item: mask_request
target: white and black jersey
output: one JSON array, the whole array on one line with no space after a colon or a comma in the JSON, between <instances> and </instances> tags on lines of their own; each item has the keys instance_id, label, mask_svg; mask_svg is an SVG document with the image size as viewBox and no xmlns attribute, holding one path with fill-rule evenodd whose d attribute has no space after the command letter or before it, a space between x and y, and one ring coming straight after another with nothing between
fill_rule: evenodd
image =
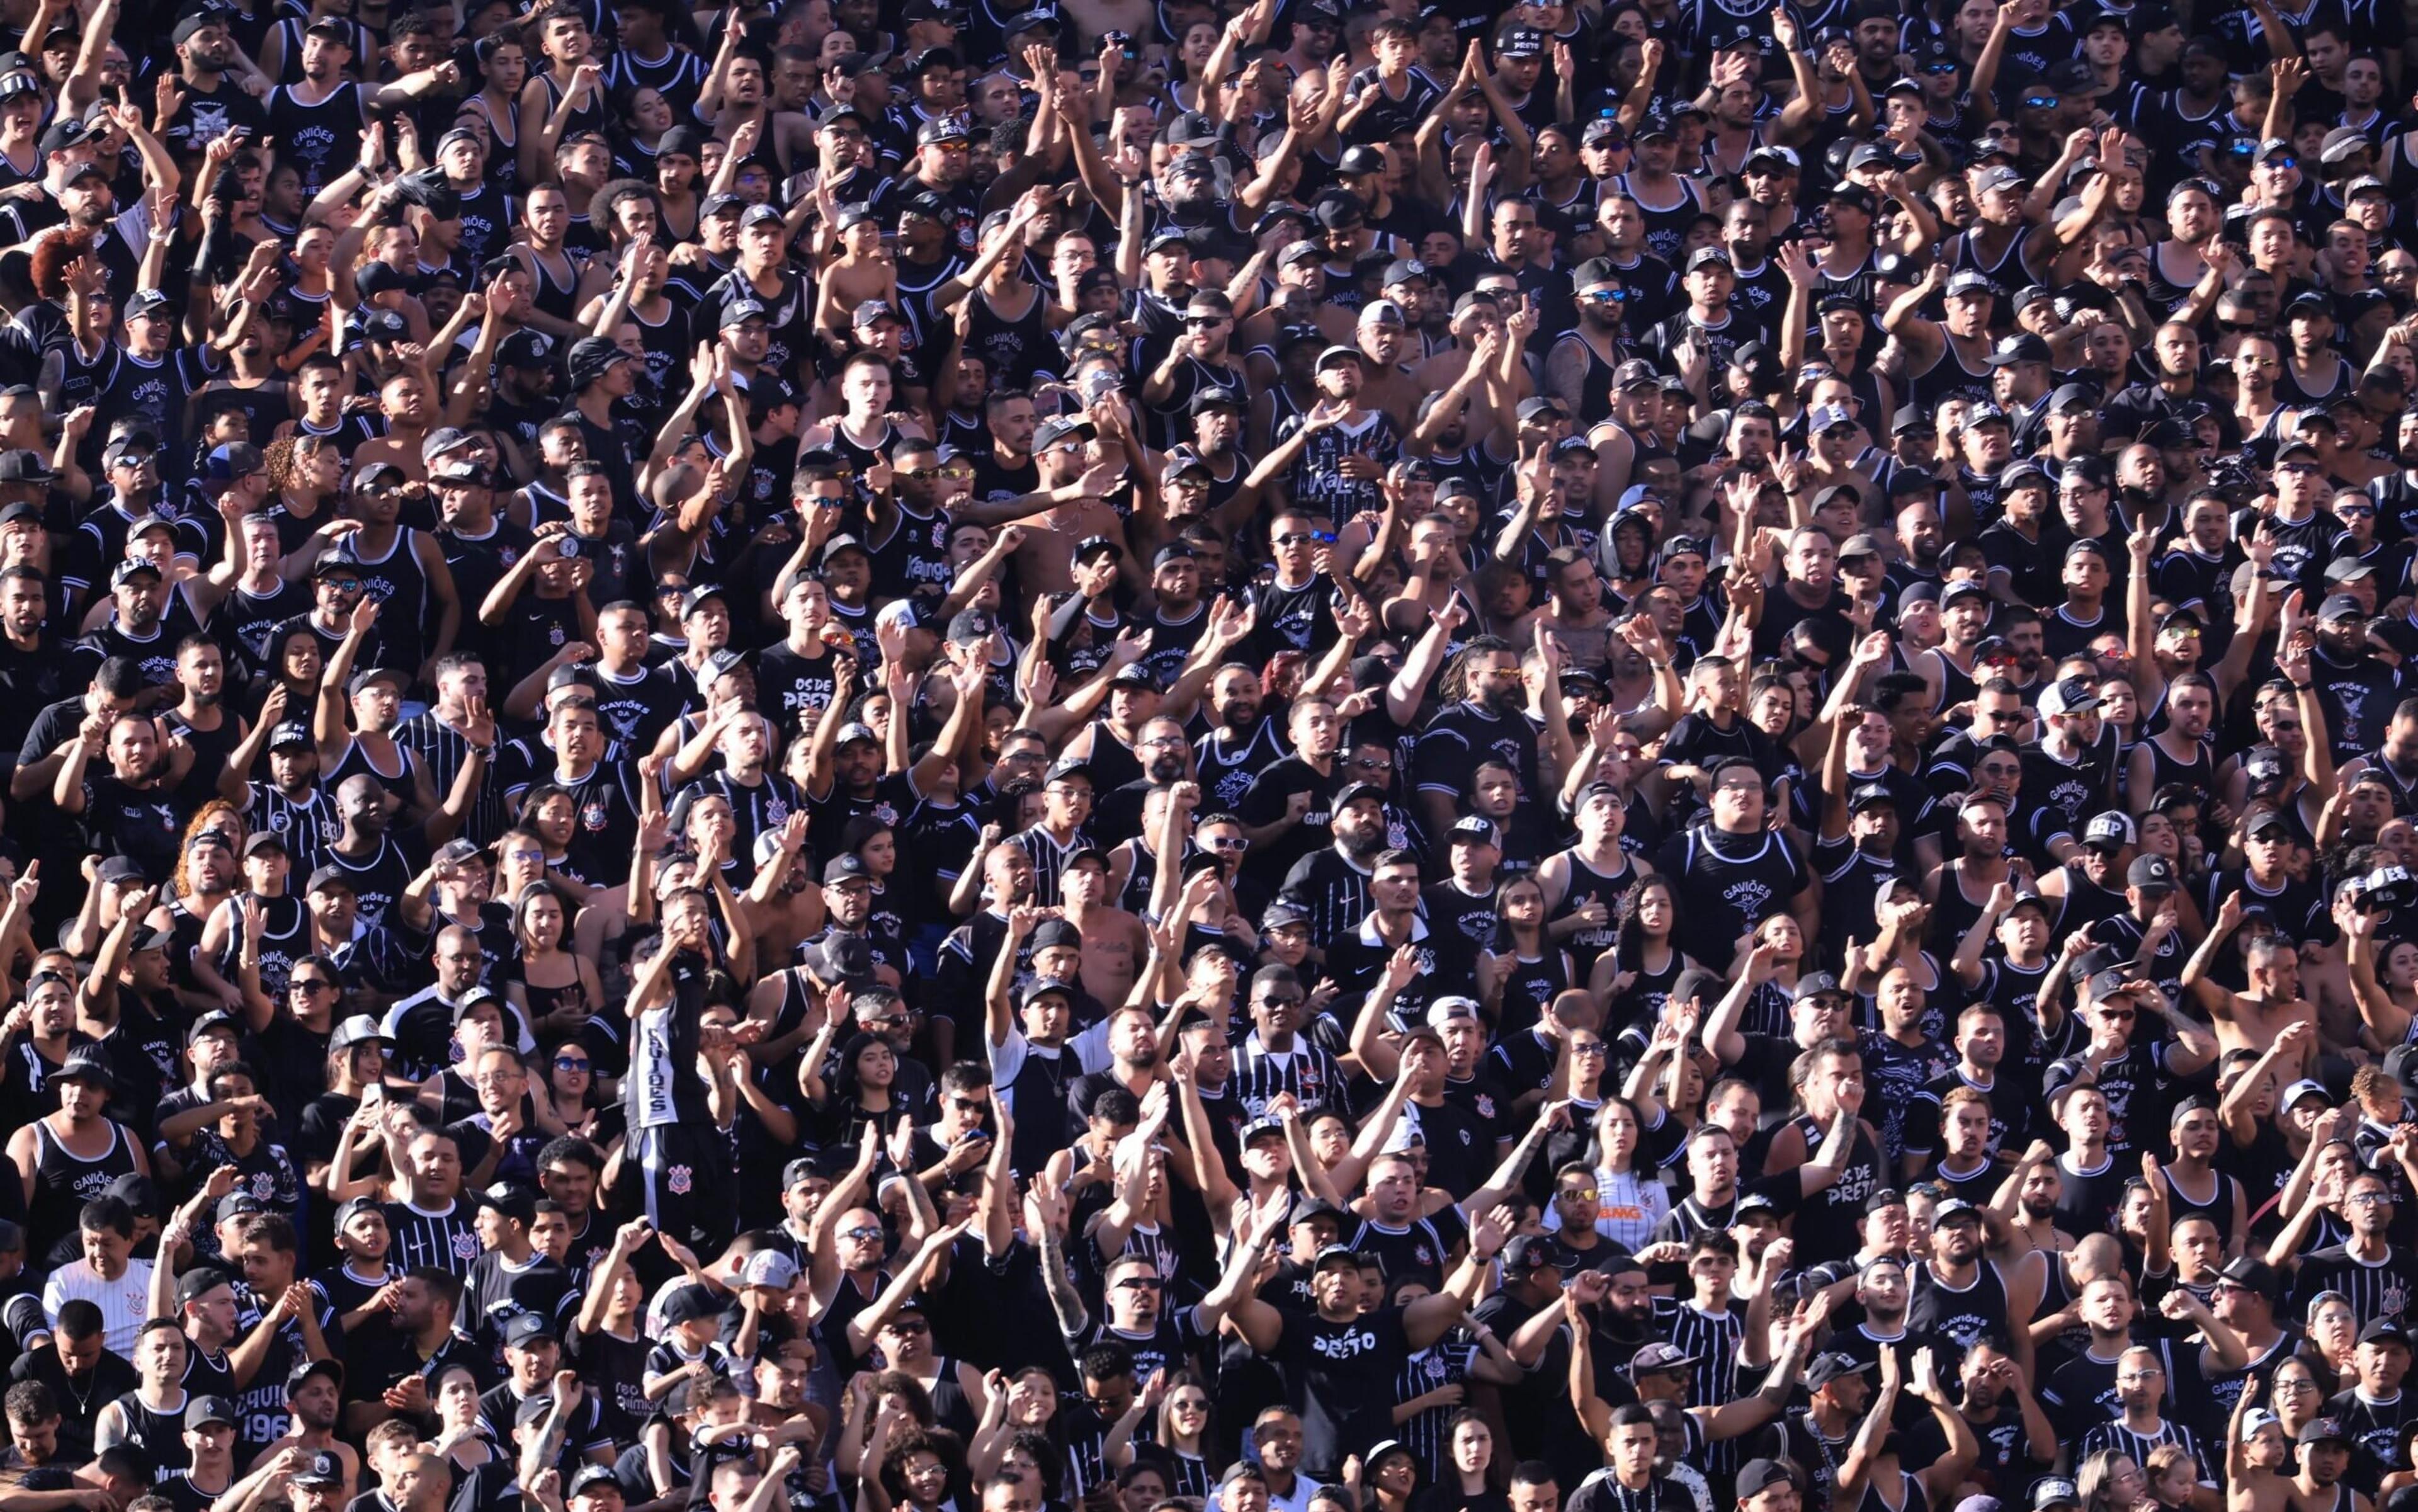
<instances>
[{"instance_id":1,"label":"white and black jersey","mask_svg":"<svg viewBox=\"0 0 2418 1512\"><path fill-rule=\"evenodd\" d=\"M1327 1050L1296 1034L1294 1047L1288 1051L1269 1051L1255 1030L1234 1051L1233 1072L1229 1085L1251 1119L1261 1117L1270 1100L1290 1092L1304 1110L1324 1107L1345 1110L1345 1079L1339 1063Z\"/></svg>"},{"instance_id":2,"label":"white and black jersey","mask_svg":"<svg viewBox=\"0 0 2418 1512\"><path fill-rule=\"evenodd\" d=\"M1336 939L1354 931L1373 909L1368 887L1371 874L1332 844L1299 859L1286 878L1278 896L1307 911L1312 946L1323 949Z\"/></svg>"},{"instance_id":3,"label":"white and black jersey","mask_svg":"<svg viewBox=\"0 0 2418 1512\"><path fill-rule=\"evenodd\" d=\"M2164 1444L2177 1444L2192 1454L2203 1478L2209 1477L2212 1468L2192 1430L2171 1420L2163 1420L2155 1432L2145 1434L2134 1430L2120 1418L2092 1427L2084 1435L2075 1455L2077 1462L2101 1450L2114 1450L2145 1466L2151 1451Z\"/></svg>"},{"instance_id":4,"label":"white and black jersey","mask_svg":"<svg viewBox=\"0 0 2418 1512\"><path fill-rule=\"evenodd\" d=\"M1718 1313L1707 1312L1691 1301L1657 1297L1655 1304L1655 1325L1668 1342L1693 1360L1687 1400L1690 1406L1717 1406L1734 1399L1737 1394L1737 1355L1744 1337L1743 1306Z\"/></svg>"},{"instance_id":5,"label":"white and black jersey","mask_svg":"<svg viewBox=\"0 0 2418 1512\"><path fill-rule=\"evenodd\" d=\"M290 877L306 878L326 860L328 849L340 834L340 823L325 788L314 783L298 797L289 795L271 781L254 780L248 784L247 817L255 832L266 830L281 837L288 852Z\"/></svg>"},{"instance_id":6,"label":"white and black jersey","mask_svg":"<svg viewBox=\"0 0 2418 1512\"><path fill-rule=\"evenodd\" d=\"M2295 1313L2303 1313L2309 1301L2328 1291L2339 1292L2348 1299L2361 1326L2380 1317L2398 1319L2408 1311L2411 1296L2410 1271L2404 1257L2389 1247L2381 1260L2371 1262L2353 1255L2346 1245L2337 1244L2305 1254L2295 1275Z\"/></svg>"},{"instance_id":7,"label":"white and black jersey","mask_svg":"<svg viewBox=\"0 0 2418 1512\"><path fill-rule=\"evenodd\" d=\"M1061 843L1038 824L1014 835L1007 843L1025 850L1031 859L1034 874L1034 900L1041 905L1054 907L1062 902L1062 878L1074 853L1091 847L1094 841L1079 828L1068 841Z\"/></svg>"},{"instance_id":8,"label":"white and black jersey","mask_svg":"<svg viewBox=\"0 0 2418 1512\"><path fill-rule=\"evenodd\" d=\"M440 801L450 794L472 751L472 741L430 710L402 722L392 735L396 742L411 754L426 772ZM487 752L488 765L475 792L461 834L482 846L494 843L512 821L494 776L495 750Z\"/></svg>"}]
</instances>

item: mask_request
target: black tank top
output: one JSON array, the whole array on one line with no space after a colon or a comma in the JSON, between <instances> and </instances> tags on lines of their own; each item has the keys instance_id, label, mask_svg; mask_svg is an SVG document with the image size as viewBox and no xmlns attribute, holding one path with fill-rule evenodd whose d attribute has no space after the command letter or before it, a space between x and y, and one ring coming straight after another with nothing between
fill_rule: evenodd
<instances>
[{"instance_id":1,"label":"black tank top","mask_svg":"<svg viewBox=\"0 0 2418 1512\"><path fill-rule=\"evenodd\" d=\"M1578 414L1582 417L1599 418L1611 416L1613 405L1613 364L1605 360L1575 331L1564 333L1557 344L1573 344L1583 352L1585 365Z\"/></svg>"},{"instance_id":2,"label":"black tank top","mask_svg":"<svg viewBox=\"0 0 2418 1512\"><path fill-rule=\"evenodd\" d=\"M579 277L578 266L566 252L558 254L568 270L567 276L559 276L546 257L533 249L529 249L529 262L536 271L534 302L541 311L565 321L573 320L576 308L575 293Z\"/></svg>"},{"instance_id":3,"label":"black tank top","mask_svg":"<svg viewBox=\"0 0 2418 1512\"><path fill-rule=\"evenodd\" d=\"M1584 982L1600 955L1614 944L1617 935L1616 905L1619 899L1637 879L1639 874L1625 851L1621 853L1621 871L1609 875L1599 872L1573 848L1561 852L1569 866L1569 890L1555 917L1569 917L1590 900L1600 901L1606 913L1603 924L1582 928L1565 938L1563 943L1571 955L1577 976Z\"/></svg>"},{"instance_id":4,"label":"black tank top","mask_svg":"<svg viewBox=\"0 0 2418 1512\"><path fill-rule=\"evenodd\" d=\"M972 302L969 335L964 344L968 352L982 357L989 368L994 385L1028 390L1037 379L1056 376L1062 365L1062 356L1048 330L1046 311L1047 302L1037 288L1024 315L1011 320L994 311L987 293L977 290L968 296Z\"/></svg>"},{"instance_id":5,"label":"black tank top","mask_svg":"<svg viewBox=\"0 0 2418 1512\"><path fill-rule=\"evenodd\" d=\"M359 557L360 574L367 591L381 603L377 634L387 661L403 671L415 677L425 653L421 642L424 625L428 623L431 595L426 574L416 553L416 533L408 527L397 527L395 539L380 557Z\"/></svg>"},{"instance_id":6,"label":"black tank top","mask_svg":"<svg viewBox=\"0 0 2418 1512\"><path fill-rule=\"evenodd\" d=\"M184 1413L191 1401L191 1393L171 1411L156 1411L144 1404L139 1392L130 1391L115 1400L128 1432L124 1441L142 1451L162 1479L191 1465L191 1453L184 1440Z\"/></svg>"},{"instance_id":7,"label":"black tank top","mask_svg":"<svg viewBox=\"0 0 2418 1512\"><path fill-rule=\"evenodd\" d=\"M1994 1263L1985 1258L1978 1261L1976 1278L1964 1289L1951 1288L1935 1273L1929 1260L1918 1260L1911 1269L1907 1327L1953 1339L1960 1351L1968 1348L1977 1338L2000 1332L2007 1315L2008 1301L2005 1286Z\"/></svg>"},{"instance_id":8,"label":"black tank top","mask_svg":"<svg viewBox=\"0 0 2418 1512\"><path fill-rule=\"evenodd\" d=\"M895 436L890 421L886 418L881 421L879 436L870 444L862 444L853 439L837 421L833 423L830 448L849 463L856 478L862 479L869 468L879 462L884 461Z\"/></svg>"},{"instance_id":9,"label":"black tank top","mask_svg":"<svg viewBox=\"0 0 2418 1512\"><path fill-rule=\"evenodd\" d=\"M1969 898L1964 884L1963 857L1951 859L1943 869L1937 897L1933 906L1933 921L1928 939L1960 942L1981 915L1982 906Z\"/></svg>"},{"instance_id":10,"label":"black tank top","mask_svg":"<svg viewBox=\"0 0 2418 1512\"><path fill-rule=\"evenodd\" d=\"M111 1143L99 1156L87 1160L75 1154L60 1143L46 1118L36 1122L37 1151L33 1199L28 1210L29 1252L48 1254L52 1266L71 1262L79 1255L79 1219L84 1204L104 1195L118 1177L134 1173L136 1168L124 1128L111 1122Z\"/></svg>"},{"instance_id":11,"label":"black tank top","mask_svg":"<svg viewBox=\"0 0 2418 1512\"><path fill-rule=\"evenodd\" d=\"M1955 665L1946 655L1942 648L1936 659L1942 670L1938 708L1935 712L1971 701L1978 695L1979 683L1972 675Z\"/></svg>"},{"instance_id":12,"label":"black tank top","mask_svg":"<svg viewBox=\"0 0 2418 1512\"><path fill-rule=\"evenodd\" d=\"M2052 926L2060 939L2075 930L2089 927L2124 911L2128 906L2122 893L2105 888L2089 878L2076 863L2068 862L2057 868L2066 878L2063 907Z\"/></svg>"},{"instance_id":13,"label":"black tank top","mask_svg":"<svg viewBox=\"0 0 2418 1512\"><path fill-rule=\"evenodd\" d=\"M1541 958L1516 957L1511 970L1502 988L1498 1035L1507 1035L1534 1028L1556 997L1573 985L1569 955L1549 945Z\"/></svg>"},{"instance_id":14,"label":"black tank top","mask_svg":"<svg viewBox=\"0 0 2418 1512\"><path fill-rule=\"evenodd\" d=\"M355 740L323 783L324 789L331 793L352 775L366 775L408 804L414 792L411 775L418 763L418 756L407 747L396 744L397 770L391 771L380 770L371 759L364 746Z\"/></svg>"},{"instance_id":15,"label":"black tank top","mask_svg":"<svg viewBox=\"0 0 2418 1512\"><path fill-rule=\"evenodd\" d=\"M600 88L589 93L585 102L572 113L562 134L568 136L584 131L605 132L609 123L604 103L604 91ZM546 68L535 71L547 95L549 116L561 106L565 89Z\"/></svg>"},{"instance_id":16,"label":"black tank top","mask_svg":"<svg viewBox=\"0 0 2418 1512\"><path fill-rule=\"evenodd\" d=\"M1948 399L1960 397L1978 402L1991 397L1989 370L1976 374L1967 367L1952 340L1944 342L1939 359L1926 372L1907 377L1909 402L1921 413L1928 415Z\"/></svg>"},{"instance_id":17,"label":"black tank top","mask_svg":"<svg viewBox=\"0 0 2418 1512\"><path fill-rule=\"evenodd\" d=\"M2157 741L2153 739L2147 742L2152 763L2153 791L2172 784L2180 784L2190 789L2203 793L2212 792L2213 759L2209 748L2204 742L2195 742L2195 757L2188 762L2173 758Z\"/></svg>"},{"instance_id":18,"label":"black tank top","mask_svg":"<svg viewBox=\"0 0 2418 1512\"><path fill-rule=\"evenodd\" d=\"M2221 1241L2229 1245L2233 1237L2234 1194L2240 1186L2234 1178L2220 1171L2212 1171L2209 1182L2213 1194L2205 1201L2194 1199L2177 1181L2171 1169L2162 1168L2161 1174L2167 1187L2170 1220L2175 1223L2191 1216L2206 1217L2216 1228Z\"/></svg>"}]
</instances>

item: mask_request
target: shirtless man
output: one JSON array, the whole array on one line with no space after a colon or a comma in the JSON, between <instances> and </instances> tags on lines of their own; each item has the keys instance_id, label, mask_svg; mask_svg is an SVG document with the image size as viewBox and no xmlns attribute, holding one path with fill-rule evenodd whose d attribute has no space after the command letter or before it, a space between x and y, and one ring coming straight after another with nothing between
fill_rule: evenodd
<instances>
[{"instance_id":1,"label":"shirtless man","mask_svg":"<svg viewBox=\"0 0 2418 1512\"><path fill-rule=\"evenodd\" d=\"M1082 939L1080 985L1096 1001L1112 1006L1125 1002L1151 946L1148 931L1136 915L1113 905L1108 858L1097 849L1084 849L1071 857L1061 878L1063 917L1079 930Z\"/></svg>"},{"instance_id":2,"label":"shirtless man","mask_svg":"<svg viewBox=\"0 0 2418 1512\"><path fill-rule=\"evenodd\" d=\"M2318 1058L2316 1006L2298 994L2299 955L2290 940L2272 931L2247 939L2241 949L2249 990L2236 994L2210 978L2209 972L2224 941L2242 923L2246 912L2238 890L2225 895L2206 938L2184 966L2181 983L2210 1013L2221 1052L2245 1048L2264 1054L2288 1026L2305 1023L2311 1030L2299 1058L2287 1065L2291 1079L2315 1076Z\"/></svg>"}]
</instances>

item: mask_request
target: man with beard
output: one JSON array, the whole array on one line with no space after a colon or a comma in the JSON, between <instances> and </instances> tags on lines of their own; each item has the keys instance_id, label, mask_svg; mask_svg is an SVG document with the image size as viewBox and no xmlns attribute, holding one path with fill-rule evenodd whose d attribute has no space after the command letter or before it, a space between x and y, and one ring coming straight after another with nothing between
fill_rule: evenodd
<instances>
[{"instance_id":1,"label":"man with beard","mask_svg":"<svg viewBox=\"0 0 2418 1512\"><path fill-rule=\"evenodd\" d=\"M163 717L163 727L195 752L195 759L177 793L180 802L191 812L216 794L229 757L246 732L242 717L230 713L224 706L225 657L218 643L196 632L186 636L176 647L176 680L181 697Z\"/></svg>"},{"instance_id":2,"label":"man with beard","mask_svg":"<svg viewBox=\"0 0 2418 1512\"><path fill-rule=\"evenodd\" d=\"M1330 804L1332 844L1302 857L1287 874L1278 896L1307 913L1312 949L1325 951L1336 939L1357 927L1371 909L1370 887L1374 861L1387 847L1385 789L1371 783L1351 782L1337 794Z\"/></svg>"},{"instance_id":3,"label":"man with beard","mask_svg":"<svg viewBox=\"0 0 2418 1512\"><path fill-rule=\"evenodd\" d=\"M1212 630L1214 616L1203 602L1198 560L1192 546L1179 539L1159 546L1153 556L1149 587L1153 605L1149 618L1137 623L1150 636L1150 649L1139 664L1163 688L1171 686L1185 666L1194 649Z\"/></svg>"},{"instance_id":4,"label":"man with beard","mask_svg":"<svg viewBox=\"0 0 2418 1512\"><path fill-rule=\"evenodd\" d=\"M1688 308L1653 327L1639 339L1641 346L1657 355L1666 372L1683 373L1697 359L1705 360L1715 374L1729 366L1735 346L1762 333L1737 319L1729 301L1737 279L1728 250L1719 246L1706 246L1689 254L1682 286L1689 298Z\"/></svg>"},{"instance_id":5,"label":"man with beard","mask_svg":"<svg viewBox=\"0 0 2418 1512\"><path fill-rule=\"evenodd\" d=\"M182 745L164 751L152 720L130 714L110 720L91 715L62 748L63 759L50 790L59 812L84 819L87 848L102 855L127 857L140 865L145 877L170 877L177 861L177 817L171 799L191 756ZM90 759L106 754L107 771L89 771Z\"/></svg>"},{"instance_id":6,"label":"man with beard","mask_svg":"<svg viewBox=\"0 0 2418 1512\"><path fill-rule=\"evenodd\" d=\"M1194 397L1207 389L1247 392L1249 382L1232 345L1236 325L1232 305L1223 293L1213 289L1194 290L1184 310L1183 331L1144 376L1140 397L1153 417L1154 445L1168 445L1176 434L1177 417L1186 413Z\"/></svg>"},{"instance_id":7,"label":"man with beard","mask_svg":"<svg viewBox=\"0 0 2418 1512\"><path fill-rule=\"evenodd\" d=\"M2054 1427L2032 1388L2029 1373L1995 1333L1982 1333L1967 1347L1959 1370L1963 1389L1957 1411L1976 1443L1979 1457L1969 1474L1982 1485L1995 1488L2010 1498L2055 1466L2060 1447ZM1939 1449L1931 1424L1919 1424L1913 1431L1921 1447L1908 1451L1915 1462L1928 1462ZM2036 1489L2031 1500L2034 1506L2051 1505Z\"/></svg>"},{"instance_id":8,"label":"man with beard","mask_svg":"<svg viewBox=\"0 0 2418 1512\"><path fill-rule=\"evenodd\" d=\"M1959 1198L1941 1200L1934 1212L1929 1255L1918 1258L1908 1269L1905 1319L1908 1329L1949 1340L1963 1351L1987 1339L2011 1317L2026 1316L2038 1302L2038 1275L2026 1267L2012 1288L1997 1261L1987 1255L1984 1210ZM2010 1353L2028 1376L2033 1356L2028 1338L2018 1330Z\"/></svg>"},{"instance_id":9,"label":"man with beard","mask_svg":"<svg viewBox=\"0 0 2418 1512\"><path fill-rule=\"evenodd\" d=\"M1229 812L1238 808L1250 787L1253 775L1286 754L1281 725L1276 714L1267 710L1258 670L1239 661L1217 668L1208 688L1210 727L1194 744L1194 762L1208 807ZM0 616L6 615L8 600L0 595Z\"/></svg>"},{"instance_id":10,"label":"man with beard","mask_svg":"<svg viewBox=\"0 0 2418 1512\"><path fill-rule=\"evenodd\" d=\"M1182 722L1167 715L1152 714L1141 720L1133 736L1132 753L1141 763L1141 775L1099 793L1094 806L1091 832L1101 848L1109 850L1142 833L1144 802L1151 792L1191 780L1192 753L1185 739ZM1096 757L1096 737L1094 768L1104 771Z\"/></svg>"},{"instance_id":11,"label":"man with beard","mask_svg":"<svg viewBox=\"0 0 2418 1512\"><path fill-rule=\"evenodd\" d=\"M1462 697L1438 711L1418 738L1410 763L1421 829L1431 838L1447 834L1460 816L1463 796L1477 791L1476 768L1491 758L1509 764L1520 784L1520 803L1534 805L1542 802L1538 761L1539 726L1526 712L1527 693L1518 653L1509 643L1491 635L1470 641L1445 677L1447 689L1458 683ZM1545 686L1549 723L1560 715L1558 684L1549 679Z\"/></svg>"},{"instance_id":12,"label":"man with beard","mask_svg":"<svg viewBox=\"0 0 2418 1512\"><path fill-rule=\"evenodd\" d=\"M1782 562L1783 575L1778 593L1768 593L1754 634L1754 649L1760 656L1777 655L1798 625L1811 621L1829 620L1843 646L1853 632L1845 614L1847 600L1837 573L1836 544L1829 533L1817 526L1804 526L1791 534Z\"/></svg>"}]
</instances>

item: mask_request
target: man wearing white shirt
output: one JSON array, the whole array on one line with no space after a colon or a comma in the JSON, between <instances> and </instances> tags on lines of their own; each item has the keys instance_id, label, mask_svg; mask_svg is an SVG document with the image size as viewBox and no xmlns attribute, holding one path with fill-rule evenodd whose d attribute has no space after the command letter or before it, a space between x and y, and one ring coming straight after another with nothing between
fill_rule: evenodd
<instances>
[{"instance_id":1,"label":"man wearing white shirt","mask_svg":"<svg viewBox=\"0 0 2418 1512\"><path fill-rule=\"evenodd\" d=\"M54 1271L44 1286L41 1301L44 1317L55 1328L62 1305L78 1298L92 1301L102 1312L106 1348L123 1357L131 1353L138 1329L148 1314L148 1292L153 1268L151 1262L133 1260L134 1220L130 1208L119 1198L102 1197L86 1203L78 1218L81 1258Z\"/></svg>"}]
</instances>

